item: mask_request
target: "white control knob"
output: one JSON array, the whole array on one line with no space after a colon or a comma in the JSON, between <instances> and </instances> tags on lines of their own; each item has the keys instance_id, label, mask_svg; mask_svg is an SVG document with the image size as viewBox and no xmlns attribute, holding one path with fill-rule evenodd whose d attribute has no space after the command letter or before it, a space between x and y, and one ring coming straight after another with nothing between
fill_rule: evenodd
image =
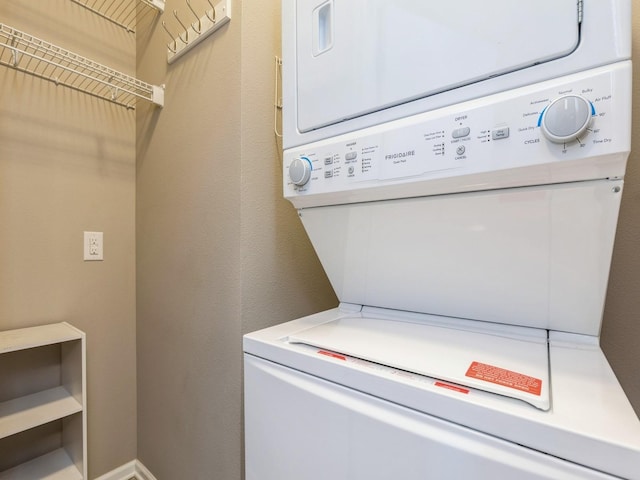
<instances>
[{"instance_id":1,"label":"white control knob","mask_svg":"<svg viewBox=\"0 0 640 480\"><path fill-rule=\"evenodd\" d=\"M312 166L311 162L308 158L304 157L299 157L292 161L289 167L289 176L291 180L294 184L298 186L302 186L306 184L309 180L311 175L312 170Z\"/></svg>"},{"instance_id":2,"label":"white control knob","mask_svg":"<svg viewBox=\"0 0 640 480\"><path fill-rule=\"evenodd\" d=\"M584 134L587 130L595 113L595 109L589 101L582 97L577 95L567 95L556 99L544 110L540 117L539 124L545 137L549 140L555 143L564 143L572 141Z\"/></svg>"}]
</instances>

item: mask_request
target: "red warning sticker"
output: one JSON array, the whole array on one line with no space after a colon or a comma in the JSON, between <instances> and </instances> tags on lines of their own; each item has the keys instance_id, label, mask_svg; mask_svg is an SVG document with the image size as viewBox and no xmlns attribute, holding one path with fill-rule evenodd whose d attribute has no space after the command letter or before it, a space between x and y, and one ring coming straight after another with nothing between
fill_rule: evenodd
<instances>
[{"instance_id":1,"label":"red warning sticker","mask_svg":"<svg viewBox=\"0 0 640 480\"><path fill-rule=\"evenodd\" d=\"M346 361L346 357L343 355L333 352L324 350L320 350L316 352L319 354L324 355L341 360Z\"/></svg>"},{"instance_id":2,"label":"red warning sticker","mask_svg":"<svg viewBox=\"0 0 640 480\"><path fill-rule=\"evenodd\" d=\"M469 390L458 386L444 383L437 381L434 384L435 386L440 387L451 390L461 393L465 394L469 394Z\"/></svg>"},{"instance_id":3,"label":"red warning sticker","mask_svg":"<svg viewBox=\"0 0 640 480\"><path fill-rule=\"evenodd\" d=\"M494 366L473 361L465 375L468 377L515 389L538 396L541 396L542 380L529 376Z\"/></svg>"}]
</instances>

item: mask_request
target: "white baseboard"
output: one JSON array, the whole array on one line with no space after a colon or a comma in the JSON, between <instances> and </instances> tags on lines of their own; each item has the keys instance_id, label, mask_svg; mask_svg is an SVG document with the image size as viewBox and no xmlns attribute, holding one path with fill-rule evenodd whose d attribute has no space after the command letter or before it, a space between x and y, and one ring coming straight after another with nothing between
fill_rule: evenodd
<instances>
[{"instance_id":1,"label":"white baseboard","mask_svg":"<svg viewBox=\"0 0 640 480\"><path fill-rule=\"evenodd\" d=\"M134 460L113 470L99 477L94 480L128 480L136 476L136 468L137 460Z\"/></svg>"},{"instance_id":2,"label":"white baseboard","mask_svg":"<svg viewBox=\"0 0 640 480\"><path fill-rule=\"evenodd\" d=\"M136 460L135 463L136 463L135 468L135 478L138 480L156 480L156 479L153 475L140 461Z\"/></svg>"},{"instance_id":3,"label":"white baseboard","mask_svg":"<svg viewBox=\"0 0 640 480\"><path fill-rule=\"evenodd\" d=\"M137 480L156 480L152 473L138 460L133 460L99 477L94 480L129 480L134 478Z\"/></svg>"}]
</instances>

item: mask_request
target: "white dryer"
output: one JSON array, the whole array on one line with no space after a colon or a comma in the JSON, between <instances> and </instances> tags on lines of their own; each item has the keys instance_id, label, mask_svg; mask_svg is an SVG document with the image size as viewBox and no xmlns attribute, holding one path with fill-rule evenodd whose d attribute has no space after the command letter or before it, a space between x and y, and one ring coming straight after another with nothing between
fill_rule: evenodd
<instances>
[{"instance_id":1,"label":"white dryer","mask_svg":"<svg viewBox=\"0 0 640 480\"><path fill-rule=\"evenodd\" d=\"M604 1L474 2L287 0L283 3L284 97L284 195L294 204L341 303L338 308L245 335L245 450L247 480L520 479L640 479L640 424L599 347L599 335L626 161L630 150L631 86L629 1Z\"/></svg>"}]
</instances>

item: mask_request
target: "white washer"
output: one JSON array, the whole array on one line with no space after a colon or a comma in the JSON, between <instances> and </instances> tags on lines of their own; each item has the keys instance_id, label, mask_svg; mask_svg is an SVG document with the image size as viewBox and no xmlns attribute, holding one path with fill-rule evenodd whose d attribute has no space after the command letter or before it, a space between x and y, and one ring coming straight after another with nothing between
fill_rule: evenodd
<instances>
[{"instance_id":1,"label":"white washer","mask_svg":"<svg viewBox=\"0 0 640 480\"><path fill-rule=\"evenodd\" d=\"M355 313L347 303L340 308L290 322L245 337L245 430L246 476L247 480L319 480L329 478L344 480L387 480L395 477L407 480L475 478L485 480L496 478L586 480L590 479L639 478L640 446L638 421L597 344L585 338L584 343L552 335L549 344L551 405L548 411L537 409L523 401L377 363L378 353L400 352L395 361L410 360L415 351L404 352L402 343L412 328L420 338L420 329L439 328L430 326L428 317L367 308ZM289 341L292 335L322 327L334 328L344 321L355 326L350 339L357 343L360 332L384 337L365 346L374 353L373 361L363 360L359 351L353 356ZM380 335L395 321L411 328L398 335ZM516 381L530 389L533 382L519 374ZM513 340L514 344L527 344L535 340ZM375 331L375 323L384 324L380 331ZM445 355L439 362L449 362Z\"/></svg>"},{"instance_id":2,"label":"white washer","mask_svg":"<svg viewBox=\"0 0 640 480\"><path fill-rule=\"evenodd\" d=\"M284 193L296 208L340 301L338 308L245 335L245 451L247 480L496 479L640 479L640 424L600 349L599 335L626 161L630 150L631 66L628 60L628 2L528 2L513 13L513 2L495 0L482 3L460 0L443 5L407 0L375 3L300 0L283 2L283 27L285 116ZM427 58L456 60L455 68L416 82L423 65L408 64L403 72L413 77L395 81L382 75L393 58ZM548 18L551 10L555 13L545 38L528 46L530 18ZM500 40L512 31L526 33L506 48ZM477 61L477 55L497 49L492 62ZM433 45L459 55L439 57L431 49ZM358 58L358 70L371 75L357 75L346 59ZM475 19L485 28L461 28ZM465 32L459 43L452 31ZM396 33L399 18L405 31Z\"/></svg>"}]
</instances>

